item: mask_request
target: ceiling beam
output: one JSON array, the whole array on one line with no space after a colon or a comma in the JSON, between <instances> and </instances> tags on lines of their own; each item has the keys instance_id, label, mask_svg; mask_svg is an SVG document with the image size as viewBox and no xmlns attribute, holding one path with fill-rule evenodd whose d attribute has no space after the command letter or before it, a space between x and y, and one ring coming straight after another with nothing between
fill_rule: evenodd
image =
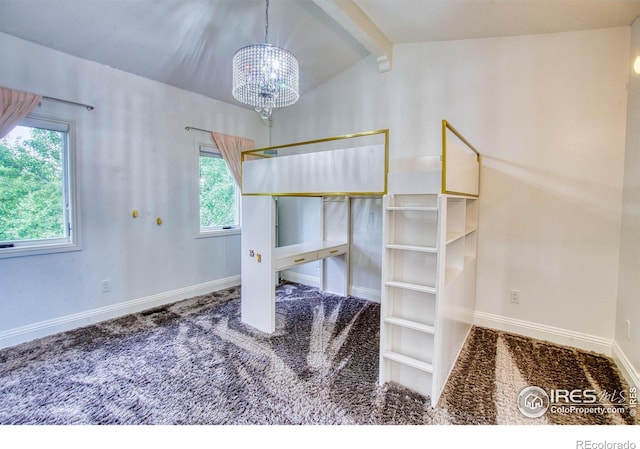
<instances>
[{"instance_id":1,"label":"ceiling beam","mask_svg":"<svg viewBox=\"0 0 640 449\"><path fill-rule=\"evenodd\" d=\"M393 44L376 25L353 0L313 0L316 4L345 29L369 51L373 55L377 58L378 66L380 72L386 72L391 70L392 66L392 56Z\"/></svg>"}]
</instances>

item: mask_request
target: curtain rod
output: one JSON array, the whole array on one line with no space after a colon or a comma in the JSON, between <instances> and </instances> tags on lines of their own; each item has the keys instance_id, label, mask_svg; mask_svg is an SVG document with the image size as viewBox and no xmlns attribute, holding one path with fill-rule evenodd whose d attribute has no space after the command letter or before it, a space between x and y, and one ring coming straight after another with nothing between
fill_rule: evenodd
<instances>
[{"instance_id":1,"label":"curtain rod","mask_svg":"<svg viewBox=\"0 0 640 449\"><path fill-rule=\"evenodd\" d=\"M187 126L184 128L188 131L192 130L196 130L209 133L213 133L214 131L204 129L195 127Z\"/></svg>"},{"instance_id":2,"label":"curtain rod","mask_svg":"<svg viewBox=\"0 0 640 449\"><path fill-rule=\"evenodd\" d=\"M46 96L42 96L42 99L58 102L67 104L71 105L80 106L85 108L89 111L90 111L94 110L94 106L93 106L86 104L71 101L52 97Z\"/></svg>"}]
</instances>

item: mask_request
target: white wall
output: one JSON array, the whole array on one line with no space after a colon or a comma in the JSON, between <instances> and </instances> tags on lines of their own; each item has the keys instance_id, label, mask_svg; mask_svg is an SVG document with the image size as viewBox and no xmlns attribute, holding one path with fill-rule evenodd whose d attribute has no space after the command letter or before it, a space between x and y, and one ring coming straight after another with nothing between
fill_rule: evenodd
<instances>
[{"instance_id":1,"label":"white wall","mask_svg":"<svg viewBox=\"0 0 640 449\"><path fill-rule=\"evenodd\" d=\"M322 199L319 197L295 197L283 196L277 198L277 213L278 241L277 246L284 246L297 244L309 241L318 241L322 239ZM299 210L306 210L308 213L298 213Z\"/></svg>"},{"instance_id":2,"label":"white wall","mask_svg":"<svg viewBox=\"0 0 640 449\"><path fill-rule=\"evenodd\" d=\"M485 323L534 333L569 342L574 338L603 348L613 339L617 283L626 104L627 67L629 56L629 27L556 34L400 45L394 47L394 70L380 75L373 57L366 59L304 96L297 104L276 113L272 135L272 145L382 128L390 128L390 159L441 154L440 120L447 119L484 155L481 179L477 305ZM510 288L521 290L519 306L508 302Z\"/></svg>"},{"instance_id":3,"label":"white wall","mask_svg":"<svg viewBox=\"0 0 640 449\"><path fill-rule=\"evenodd\" d=\"M277 246L286 246L311 241L317 241L322 239L322 199L318 197L290 197L284 196L277 198ZM321 261L314 261L309 263L293 267L281 273L282 278L319 287Z\"/></svg>"},{"instance_id":4,"label":"white wall","mask_svg":"<svg viewBox=\"0 0 640 449\"><path fill-rule=\"evenodd\" d=\"M130 310L119 306L140 298L164 302L195 292L194 286L210 287L231 282L239 283L240 265L240 235L198 239L197 166L196 142L211 142L209 134L184 130L185 125L254 138L259 147L268 144L268 128L262 125L254 112L54 51L0 33L0 85L95 105L94 111L44 101L37 112L60 115L76 121L77 189L80 210L82 251L58 254L0 259L0 346L93 321ZM101 293L102 279L111 279L112 292ZM134 220L131 215L132 209L139 209L140 217ZM161 217L164 224L156 226L155 217Z\"/></svg>"},{"instance_id":5,"label":"white wall","mask_svg":"<svg viewBox=\"0 0 640 449\"><path fill-rule=\"evenodd\" d=\"M380 302L381 288L382 242L382 197L353 197L351 201L351 241L349 258L350 268L350 289L351 295Z\"/></svg>"},{"instance_id":6,"label":"white wall","mask_svg":"<svg viewBox=\"0 0 640 449\"><path fill-rule=\"evenodd\" d=\"M621 235L616 323L615 331L616 355L621 361L633 383L640 386L640 224L640 75L632 71L632 64L629 64L629 87L627 115L627 124ZM640 56L640 20L636 19L631 28L631 61ZM627 319L631 322L631 335L628 339Z\"/></svg>"}]
</instances>

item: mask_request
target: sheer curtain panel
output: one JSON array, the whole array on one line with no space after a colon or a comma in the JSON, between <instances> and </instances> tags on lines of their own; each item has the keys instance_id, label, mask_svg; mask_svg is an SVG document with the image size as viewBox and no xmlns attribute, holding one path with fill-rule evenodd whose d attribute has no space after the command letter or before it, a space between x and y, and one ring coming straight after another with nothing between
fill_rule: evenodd
<instances>
[{"instance_id":1,"label":"sheer curtain panel","mask_svg":"<svg viewBox=\"0 0 640 449\"><path fill-rule=\"evenodd\" d=\"M42 99L42 96L26 92L16 90L4 87L0 87L0 138L4 137L38 105Z\"/></svg>"},{"instance_id":2,"label":"sheer curtain panel","mask_svg":"<svg viewBox=\"0 0 640 449\"><path fill-rule=\"evenodd\" d=\"M212 132L213 138L215 143L227 164L238 186L241 187L241 153L244 151L255 149L255 144L254 140L241 137Z\"/></svg>"}]
</instances>

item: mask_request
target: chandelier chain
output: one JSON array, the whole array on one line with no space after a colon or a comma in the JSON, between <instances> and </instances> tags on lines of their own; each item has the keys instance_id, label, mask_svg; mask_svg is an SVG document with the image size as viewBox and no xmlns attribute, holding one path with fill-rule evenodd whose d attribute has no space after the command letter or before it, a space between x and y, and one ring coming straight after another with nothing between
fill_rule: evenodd
<instances>
[{"instance_id":1,"label":"chandelier chain","mask_svg":"<svg viewBox=\"0 0 640 449\"><path fill-rule=\"evenodd\" d=\"M269 0L266 0L265 17L265 43L268 43L268 36L269 18L268 14L269 4Z\"/></svg>"}]
</instances>

